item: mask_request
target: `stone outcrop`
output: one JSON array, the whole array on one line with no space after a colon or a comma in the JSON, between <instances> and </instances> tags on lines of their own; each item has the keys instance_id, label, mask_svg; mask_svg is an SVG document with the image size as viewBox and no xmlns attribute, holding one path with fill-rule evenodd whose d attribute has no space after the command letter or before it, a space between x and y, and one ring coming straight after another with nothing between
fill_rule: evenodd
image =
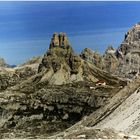
<instances>
[{"instance_id":1,"label":"stone outcrop","mask_svg":"<svg viewBox=\"0 0 140 140\"><path fill-rule=\"evenodd\" d=\"M51 67L53 71L56 72L61 69L61 64L66 63L72 63L68 61L72 60L74 58L74 54L72 49L65 34L64 33L60 33L59 35L56 33L54 33L53 37L52 37L49 49L45 54L40 65L39 66L38 72L43 71L43 69L48 70L49 70Z\"/></svg>"},{"instance_id":2,"label":"stone outcrop","mask_svg":"<svg viewBox=\"0 0 140 140\"><path fill-rule=\"evenodd\" d=\"M106 71L107 72L114 74L119 65L119 60L118 56L120 56L119 52L116 51L118 50L116 50L111 46L109 46L106 50L104 54L102 55L98 54L98 53L91 50L87 48L86 48L81 52L80 57L84 60L89 62L93 64L97 67L101 69Z\"/></svg>"},{"instance_id":3,"label":"stone outcrop","mask_svg":"<svg viewBox=\"0 0 140 140\"><path fill-rule=\"evenodd\" d=\"M50 44L50 49L55 47L59 47L64 48L70 47L70 44L68 39L65 33L63 33L57 34L59 33L55 33L54 32L53 37Z\"/></svg>"},{"instance_id":4,"label":"stone outcrop","mask_svg":"<svg viewBox=\"0 0 140 140\"><path fill-rule=\"evenodd\" d=\"M133 78L137 75L139 74L140 66L140 25L139 23L135 25L125 34L125 38L124 40L120 46L117 51L119 52L119 56L118 57L120 65L116 72L116 74L129 78Z\"/></svg>"},{"instance_id":5,"label":"stone outcrop","mask_svg":"<svg viewBox=\"0 0 140 140\"><path fill-rule=\"evenodd\" d=\"M101 69L103 69L103 60L102 62L103 59L101 55L96 52L95 52L90 49L86 48L81 52L80 57L86 61L88 61L92 63L97 67Z\"/></svg>"},{"instance_id":6,"label":"stone outcrop","mask_svg":"<svg viewBox=\"0 0 140 140\"><path fill-rule=\"evenodd\" d=\"M51 41L49 50L47 51L43 57L35 57L23 64L14 68L1 68L0 90L4 90L9 87L16 85L18 83L20 83L25 80L24 85L28 85L32 86L37 82L44 83L42 82L52 85L61 85L69 83L83 81L92 82L96 82L99 80L104 80L107 84L118 85L122 83L122 80L115 77L110 76L109 74L95 67L95 65L99 67L101 66L97 63L101 61L101 59L100 55L96 53L92 53L92 51L87 49L85 49L82 54L81 52L81 58L79 55L75 54L70 44L66 35L67 34L61 33L59 34L55 33ZM91 57L87 60L91 60L95 64L89 63L90 62L83 60L88 57L89 53ZM97 59L99 61L94 61Z\"/></svg>"},{"instance_id":7,"label":"stone outcrop","mask_svg":"<svg viewBox=\"0 0 140 140\"><path fill-rule=\"evenodd\" d=\"M52 38L49 49L45 54L39 66L38 71L41 72L45 72L45 79L48 79L49 83L54 84L65 84L72 81L82 81L82 68L81 70L82 61L80 57L74 53L72 48L70 45L67 37L66 34L62 33L59 34L55 33Z\"/></svg>"},{"instance_id":8,"label":"stone outcrop","mask_svg":"<svg viewBox=\"0 0 140 140\"><path fill-rule=\"evenodd\" d=\"M124 40L120 46L119 50L124 54L122 55L125 55L130 52L132 52L133 48L135 51L140 49L140 44L139 46L140 42L140 23L138 23L135 25L130 29L129 30L125 35L125 36Z\"/></svg>"},{"instance_id":9,"label":"stone outcrop","mask_svg":"<svg viewBox=\"0 0 140 140\"><path fill-rule=\"evenodd\" d=\"M100 53L95 52L90 49L86 48L81 52L80 57L84 60L89 62L93 64L97 67L101 69L106 71L107 72L114 74L115 73L117 68L119 65L119 59L118 61L119 52L116 51L118 50L116 50L111 46L109 46L106 50L104 54L102 55L98 54Z\"/></svg>"},{"instance_id":10,"label":"stone outcrop","mask_svg":"<svg viewBox=\"0 0 140 140\"><path fill-rule=\"evenodd\" d=\"M103 69L108 72L113 73L114 73L119 65L119 63L118 59L116 55L116 50L111 46L109 46L106 50L104 55L103 56Z\"/></svg>"}]
</instances>

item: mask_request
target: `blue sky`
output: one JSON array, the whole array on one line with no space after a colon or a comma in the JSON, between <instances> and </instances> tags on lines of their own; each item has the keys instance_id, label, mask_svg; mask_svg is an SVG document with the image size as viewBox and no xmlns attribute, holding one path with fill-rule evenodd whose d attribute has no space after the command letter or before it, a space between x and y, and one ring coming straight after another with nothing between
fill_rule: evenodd
<instances>
[{"instance_id":1,"label":"blue sky","mask_svg":"<svg viewBox=\"0 0 140 140\"><path fill-rule=\"evenodd\" d=\"M54 32L66 32L68 36L72 46L77 53L81 52L85 48L87 47L100 52L100 54L104 52L108 45L112 44L116 49L123 40L125 32L140 20L140 2L77 2L21 2L4 2L0 1L0 57L4 57L8 64L19 64L33 56L40 55L44 54L48 48L51 37Z\"/></svg>"}]
</instances>

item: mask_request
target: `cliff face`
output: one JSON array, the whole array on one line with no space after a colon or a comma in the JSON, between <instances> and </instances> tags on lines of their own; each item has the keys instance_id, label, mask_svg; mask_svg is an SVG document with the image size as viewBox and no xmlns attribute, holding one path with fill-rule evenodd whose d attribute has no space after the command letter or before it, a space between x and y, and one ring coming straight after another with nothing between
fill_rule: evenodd
<instances>
[{"instance_id":1,"label":"cliff face","mask_svg":"<svg viewBox=\"0 0 140 140\"><path fill-rule=\"evenodd\" d=\"M122 77L124 75L125 77L132 78L137 74L139 73L140 67L140 25L139 23L137 24L130 29L125 35L125 39L124 40L120 46L117 51L119 52L120 56L118 57L121 61L120 60L120 65L116 73L118 74L119 72Z\"/></svg>"},{"instance_id":2,"label":"cliff face","mask_svg":"<svg viewBox=\"0 0 140 140\"><path fill-rule=\"evenodd\" d=\"M82 51L80 55L80 57L84 60L89 62L93 64L97 67L101 69L106 71L107 72L114 74L115 73L117 68L119 65L119 60L117 56L118 55L119 55L115 49L111 46L109 46L106 50L104 54L103 55L103 56L99 54L98 53L91 50L87 48Z\"/></svg>"},{"instance_id":3,"label":"cliff face","mask_svg":"<svg viewBox=\"0 0 140 140\"><path fill-rule=\"evenodd\" d=\"M119 60L117 58L116 54L116 50L111 46L109 46L105 52L105 54L103 56L103 69L107 71L107 72L114 73L116 70L119 64Z\"/></svg>"},{"instance_id":4,"label":"cliff face","mask_svg":"<svg viewBox=\"0 0 140 140\"><path fill-rule=\"evenodd\" d=\"M140 66L140 23L139 23L135 25L125 34L125 36L124 40L121 44L118 49L114 50L112 46L108 47L103 56L99 55L98 54L89 49L87 49L83 50L81 54L80 53L81 58L92 63L99 68L104 70L108 72L116 75L120 77L133 79L135 76L139 74Z\"/></svg>"},{"instance_id":5,"label":"cliff face","mask_svg":"<svg viewBox=\"0 0 140 140\"><path fill-rule=\"evenodd\" d=\"M140 23L138 23L135 25L130 29L129 30L125 35L125 36L124 40L120 46L119 50L124 54L122 55L125 55L130 52L132 52L132 49L134 51L135 49L135 51L140 49Z\"/></svg>"},{"instance_id":6,"label":"cliff face","mask_svg":"<svg viewBox=\"0 0 140 140\"><path fill-rule=\"evenodd\" d=\"M79 56L74 53L72 47L71 47L67 37L66 34L62 33L59 34L55 33L52 38L49 49L45 54L39 66L38 71L41 72L45 73L45 77L44 78L49 81L50 84L64 84L75 80L76 81L81 81L83 80L82 73L83 72L81 67L82 63L82 61Z\"/></svg>"},{"instance_id":7,"label":"cliff face","mask_svg":"<svg viewBox=\"0 0 140 140\"><path fill-rule=\"evenodd\" d=\"M66 34L62 33L59 34L55 33L52 38L51 41L49 49L45 54L40 65L39 64L39 68L38 71L40 72L44 70L49 71L51 68L54 73L64 68L67 71L71 70L71 72L74 71L74 64L72 63L75 56L75 60L76 58L76 57L74 53L72 48L69 43ZM78 57L77 59L77 65L78 63ZM69 67L69 69L68 69L68 65L72 67ZM80 60L79 61L80 63Z\"/></svg>"},{"instance_id":8,"label":"cliff face","mask_svg":"<svg viewBox=\"0 0 140 140\"><path fill-rule=\"evenodd\" d=\"M101 55L96 52L95 52L90 49L86 48L81 52L80 57L86 61L88 61L92 63L97 67L101 69L103 69L103 59Z\"/></svg>"}]
</instances>

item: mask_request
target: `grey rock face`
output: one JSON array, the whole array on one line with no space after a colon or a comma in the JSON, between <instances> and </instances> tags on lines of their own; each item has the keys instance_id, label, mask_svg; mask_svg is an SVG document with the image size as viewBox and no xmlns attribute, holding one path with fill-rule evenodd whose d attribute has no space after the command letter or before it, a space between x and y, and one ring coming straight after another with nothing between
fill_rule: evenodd
<instances>
[{"instance_id":1,"label":"grey rock face","mask_svg":"<svg viewBox=\"0 0 140 140\"><path fill-rule=\"evenodd\" d=\"M115 49L111 46L109 46L106 50L103 56L99 54L98 53L91 50L87 48L82 51L80 55L80 57L86 61L90 62L96 66L97 67L110 73L114 73L119 65L119 61L117 55L119 55L119 53L117 53Z\"/></svg>"},{"instance_id":2,"label":"grey rock face","mask_svg":"<svg viewBox=\"0 0 140 140\"><path fill-rule=\"evenodd\" d=\"M89 63L84 61L79 55L75 54L72 48L69 43L68 39L64 33L56 34L56 32L53 36L51 41L49 50L46 52L39 66L38 71L39 73L43 73L44 76L40 79L42 80L46 80L50 84L56 85L60 85L74 82L83 81L85 80L94 82L98 80L95 75L94 72L92 74L92 64Z\"/></svg>"},{"instance_id":3,"label":"grey rock face","mask_svg":"<svg viewBox=\"0 0 140 140\"><path fill-rule=\"evenodd\" d=\"M40 63L38 71L43 71L43 69L48 70L51 68L52 68L54 72L56 72L61 69L61 62L62 64L64 63L68 63L66 64L72 63L71 61L74 57L74 53L72 48L69 43L68 39L65 33L59 33L61 34L55 33L54 33L52 38L51 41L49 49L45 54L43 58L41 63Z\"/></svg>"},{"instance_id":4,"label":"grey rock face","mask_svg":"<svg viewBox=\"0 0 140 140\"><path fill-rule=\"evenodd\" d=\"M97 57L93 57L95 56L92 50L86 49L83 51L82 52L80 56L85 60L91 62L97 66L98 67L112 74L114 74L120 77L132 79L139 75L140 67L140 23L139 23L135 25L125 34L125 37L123 42L122 42L120 46L117 50L113 49L113 47L108 47L103 56ZM100 57L100 62L99 60Z\"/></svg>"},{"instance_id":5,"label":"grey rock face","mask_svg":"<svg viewBox=\"0 0 140 140\"><path fill-rule=\"evenodd\" d=\"M50 48L58 47L65 48L69 47L70 45L69 41L65 33L61 33L57 34L59 33L54 33L52 39L51 38Z\"/></svg>"},{"instance_id":6,"label":"grey rock face","mask_svg":"<svg viewBox=\"0 0 140 140\"><path fill-rule=\"evenodd\" d=\"M103 56L103 69L108 72L114 73L116 70L119 64L118 58L117 58L116 54L116 50L111 46L109 46L106 50L104 55Z\"/></svg>"},{"instance_id":7,"label":"grey rock face","mask_svg":"<svg viewBox=\"0 0 140 140\"><path fill-rule=\"evenodd\" d=\"M82 60L79 56L74 53L72 48L69 43L68 39L65 33L61 33L59 34L55 33L52 38L49 49L45 54L39 66L38 70L39 74L41 72L45 74L45 80L48 80L49 83L52 84L60 85L72 82L73 81L83 81L83 79L82 75L83 71L81 67L82 65Z\"/></svg>"},{"instance_id":8,"label":"grey rock face","mask_svg":"<svg viewBox=\"0 0 140 140\"><path fill-rule=\"evenodd\" d=\"M81 58L92 63L97 67L101 69L103 68L103 60L102 62L103 59L101 55L96 52L93 51L87 48L86 48L81 52L80 56Z\"/></svg>"},{"instance_id":9,"label":"grey rock face","mask_svg":"<svg viewBox=\"0 0 140 140\"><path fill-rule=\"evenodd\" d=\"M120 59L119 63L120 65L116 72L116 73L121 75L122 76L129 78L134 78L134 76L139 74L140 66L140 24L137 24L134 26L126 33L125 38L121 45L120 46L117 51L122 55L119 56L122 56L117 58Z\"/></svg>"}]
</instances>

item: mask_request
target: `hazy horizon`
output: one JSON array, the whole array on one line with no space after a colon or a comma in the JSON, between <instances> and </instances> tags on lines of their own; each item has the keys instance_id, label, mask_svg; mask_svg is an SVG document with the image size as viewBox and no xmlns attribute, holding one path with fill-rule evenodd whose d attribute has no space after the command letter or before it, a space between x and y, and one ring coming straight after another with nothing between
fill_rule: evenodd
<instances>
[{"instance_id":1,"label":"hazy horizon","mask_svg":"<svg viewBox=\"0 0 140 140\"><path fill-rule=\"evenodd\" d=\"M112 45L116 49L124 39L124 35L127 31L130 28L140 20L139 11L140 13L140 2L121 2L117 1L111 2L46 2L48 1L40 2L4 2L0 1L0 57L3 57L7 63L12 64L18 64L22 63L33 56L43 55L46 51L49 45L53 32L66 32L67 35L74 50L79 54L83 49L87 47L100 53L104 52L108 45Z\"/></svg>"}]
</instances>

